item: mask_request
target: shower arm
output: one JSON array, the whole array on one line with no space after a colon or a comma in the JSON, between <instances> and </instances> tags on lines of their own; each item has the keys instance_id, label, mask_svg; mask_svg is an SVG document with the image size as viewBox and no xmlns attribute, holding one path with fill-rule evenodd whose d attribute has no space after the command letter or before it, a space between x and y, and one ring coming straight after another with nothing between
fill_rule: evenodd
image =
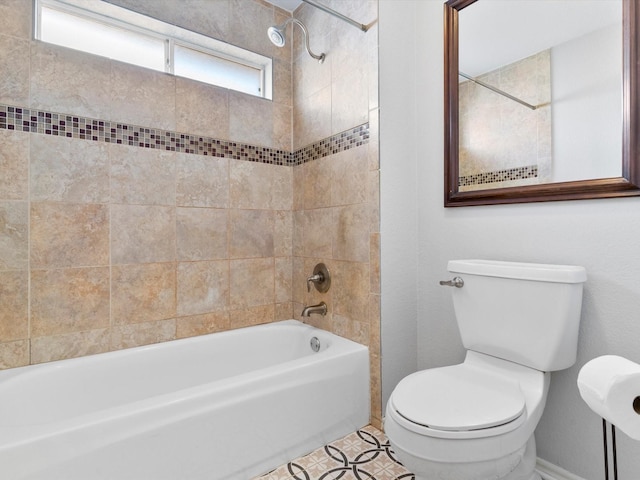
<instances>
[{"instance_id":1,"label":"shower arm","mask_svg":"<svg viewBox=\"0 0 640 480\"><path fill-rule=\"evenodd\" d=\"M371 27L361 24L342 14L332 9L313 0L302 0L303 2L315 7L346 22L365 32Z\"/></svg>"},{"instance_id":2,"label":"shower arm","mask_svg":"<svg viewBox=\"0 0 640 480\"><path fill-rule=\"evenodd\" d=\"M311 57L317 60L322 64L326 58L324 52L319 55L314 54L310 49L309 42L309 37L308 30L302 22L295 18L291 17L285 21L281 28L285 28L288 23L293 23L297 25L302 29L305 42L306 50Z\"/></svg>"}]
</instances>

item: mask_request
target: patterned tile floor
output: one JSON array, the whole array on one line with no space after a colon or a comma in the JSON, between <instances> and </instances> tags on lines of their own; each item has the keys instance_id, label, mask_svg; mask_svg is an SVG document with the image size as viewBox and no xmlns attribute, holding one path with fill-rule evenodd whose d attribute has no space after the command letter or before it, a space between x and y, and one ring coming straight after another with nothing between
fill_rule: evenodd
<instances>
[{"instance_id":1,"label":"patterned tile floor","mask_svg":"<svg viewBox=\"0 0 640 480\"><path fill-rule=\"evenodd\" d=\"M408 480L414 480L414 475L407 471L397 460L385 435L380 431L371 426L367 426L323 447L305 456L294 460L254 480Z\"/></svg>"}]
</instances>

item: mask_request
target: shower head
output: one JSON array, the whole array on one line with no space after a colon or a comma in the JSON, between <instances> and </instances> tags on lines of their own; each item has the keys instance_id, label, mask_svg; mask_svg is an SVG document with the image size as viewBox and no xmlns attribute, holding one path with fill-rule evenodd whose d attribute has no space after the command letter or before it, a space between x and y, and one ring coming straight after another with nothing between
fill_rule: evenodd
<instances>
[{"instance_id":1,"label":"shower head","mask_svg":"<svg viewBox=\"0 0 640 480\"><path fill-rule=\"evenodd\" d=\"M285 34L281 27L276 26L272 26L268 28L268 35L270 40L275 46L279 47L283 47L285 44Z\"/></svg>"},{"instance_id":2,"label":"shower head","mask_svg":"<svg viewBox=\"0 0 640 480\"><path fill-rule=\"evenodd\" d=\"M289 18L282 24L278 26L273 26L269 27L267 33L270 40L276 47L283 47L286 42L285 29L289 23L293 23L297 25L302 29L305 41L305 47L308 54L322 64L326 58L324 52L319 55L314 54L310 49L307 29L302 22L294 18Z\"/></svg>"}]
</instances>

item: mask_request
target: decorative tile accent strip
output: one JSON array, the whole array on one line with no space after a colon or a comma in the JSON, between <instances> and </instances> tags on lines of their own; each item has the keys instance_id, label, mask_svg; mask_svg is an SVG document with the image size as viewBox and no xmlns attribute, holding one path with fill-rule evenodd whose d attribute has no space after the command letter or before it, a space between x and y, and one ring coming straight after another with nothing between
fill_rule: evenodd
<instances>
[{"instance_id":1,"label":"decorative tile accent strip","mask_svg":"<svg viewBox=\"0 0 640 480\"><path fill-rule=\"evenodd\" d=\"M499 182L532 178L538 177L538 165L531 165L529 166L521 167L477 174L473 175L459 177L459 186L463 186L476 185Z\"/></svg>"},{"instance_id":2,"label":"decorative tile accent strip","mask_svg":"<svg viewBox=\"0 0 640 480\"><path fill-rule=\"evenodd\" d=\"M0 129L4 129L58 136L108 143L113 143L138 147L217 157L288 166L298 165L368 143L369 137L369 124L364 124L327 138L294 152L291 152L202 136L176 132L78 116L0 104Z\"/></svg>"},{"instance_id":3,"label":"decorative tile accent strip","mask_svg":"<svg viewBox=\"0 0 640 480\"><path fill-rule=\"evenodd\" d=\"M295 151L292 155L293 158L292 165L298 165L347 150L362 145L367 144L369 140L369 124L367 123L326 138L320 141Z\"/></svg>"},{"instance_id":4,"label":"decorative tile accent strip","mask_svg":"<svg viewBox=\"0 0 640 480\"><path fill-rule=\"evenodd\" d=\"M292 461L254 480L406 480L414 480L414 475L405 469L397 460L388 440L383 433L371 426L366 426L360 430L348 435L317 450L308 455Z\"/></svg>"}]
</instances>

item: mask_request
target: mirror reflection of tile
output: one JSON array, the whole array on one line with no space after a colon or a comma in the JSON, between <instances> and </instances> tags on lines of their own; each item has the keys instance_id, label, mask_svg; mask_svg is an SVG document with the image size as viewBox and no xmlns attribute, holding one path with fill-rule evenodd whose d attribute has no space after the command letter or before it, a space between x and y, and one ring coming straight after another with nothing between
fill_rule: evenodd
<instances>
[{"instance_id":1,"label":"mirror reflection of tile","mask_svg":"<svg viewBox=\"0 0 640 480\"><path fill-rule=\"evenodd\" d=\"M307 455L294 460L268 473L252 480L331 480L335 479L348 480L370 479L379 480L414 480L414 475L405 469L396 458L387 438L382 432L371 426L366 426Z\"/></svg>"}]
</instances>

